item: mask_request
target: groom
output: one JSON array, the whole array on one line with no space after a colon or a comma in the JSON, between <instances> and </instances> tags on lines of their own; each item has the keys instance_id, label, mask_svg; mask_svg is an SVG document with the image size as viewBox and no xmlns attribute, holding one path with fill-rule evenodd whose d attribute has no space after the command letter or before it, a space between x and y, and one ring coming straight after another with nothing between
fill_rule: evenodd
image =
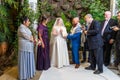
<instances>
[{"instance_id":1,"label":"groom","mask_svg":"<svg viewBox=\"0 0 120 80\"><path fill-rule=\"evenodd\" d=\"M75 66L75 68L79 68L80 64L79 57L79 50L81 39L80 40L81 36L81 31L82 33L80 22L79 24L79 19L80 18L77 17L73 18L72 23L73 27L71 28L71 32L72 33L68 34L67 38L71 41L72 47L72 59L73 63L77 64Z\"/></svg>"}]
</instances>

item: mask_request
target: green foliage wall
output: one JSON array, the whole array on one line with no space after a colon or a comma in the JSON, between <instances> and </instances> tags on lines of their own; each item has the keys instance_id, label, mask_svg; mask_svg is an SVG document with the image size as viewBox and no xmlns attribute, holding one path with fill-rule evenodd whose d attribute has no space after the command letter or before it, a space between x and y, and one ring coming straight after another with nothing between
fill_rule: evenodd
<instances>
[{"instance_id":1,"label":"green foliage wall","mask_svg":"<svg viewBox=\"0 0 120 80\"><path fill-rule=\"evenodd\" d=\"M109 1L107 0L85 0L80 2L83 2L81 4L83 7L81 15L81 17L85 17L83 16L88 13L92 14L95 19L100 21L104 19L104 13L106 10L110 10L110 0Z\"/></svg>"},{"instance_id":2,"label":"green foliage wall","mask_svg":"<svg viewBox=\"0 0 120 80\"><path fill-rule=\"evenodd\" d=\"M92 14L95 19L100 21L103 20L104 16L103 17L104 11L109 10L110 10L110 0L109 1L107 0L58 0L60 1L56 0L58 1L54 0L52 0L48 1L50 0L46 0L40 1L38 0L38 11L40 15L38 16L42 16L41 15L49 13L50 18L51 17L55 17L53 18L61 16L61 13L65 14L66 18L70 21L70 19L76 16L79 16L81 20L81 23L84 23L83 19L85 15L85 14L89 13Z\"/></svg>"},{"instance_id":3,"label":"green foliage wall","mask_svg":"<svg viewBox=\"0 0 120 80\"><path fill-rule=\"evenodd\" d=\"M14 0L2 0L0 6L0 35L1 39L0 37L0 42L7 41L8 42L12 42L11 38L9 38L13 35L11 34L12 32L11 31L11 27L10 27L13 22L13 20L11 16L11 12L12 14L11 9L15 9L13 10L17 9L17 2Z\"/></svg>"}]
</instances>

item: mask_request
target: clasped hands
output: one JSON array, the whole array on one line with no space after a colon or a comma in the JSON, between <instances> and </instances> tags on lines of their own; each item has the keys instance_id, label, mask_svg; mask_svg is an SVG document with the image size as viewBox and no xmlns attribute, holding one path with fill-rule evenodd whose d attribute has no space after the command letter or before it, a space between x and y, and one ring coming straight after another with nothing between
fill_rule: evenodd
<instances>
[{"instance_id":1,"label":"clasped hands","mask_svg":"<svg viewBox=\"0 0 120 80\"><path fill-rule=\"evenodd\" d=\"M32 35L30 38L30 41L34 43L34 44L38 44L40 47L41 43L41 40L37 39L35 39Z\"/></svg>"},{"instance_id":2,"label":"clasped hands","mask_svg":"<svg viewBox=\"0 0 120 80\"><path fill-rule=\"evenodd\" d=\"M68 34L62 31L64 30L60 29L60 33L62 34L63 38L67 38Z\"/></svg>"}]
</instances>

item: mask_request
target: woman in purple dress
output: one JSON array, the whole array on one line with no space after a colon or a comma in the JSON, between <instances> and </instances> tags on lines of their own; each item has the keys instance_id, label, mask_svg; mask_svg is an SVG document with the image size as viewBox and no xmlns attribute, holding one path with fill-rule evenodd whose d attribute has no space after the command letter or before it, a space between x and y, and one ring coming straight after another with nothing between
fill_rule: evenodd
<instances>
[{"instance_id":1,"label":"woman in purple dress","mask_svg":"<svg viewBox=\"0 0 120 80\"><path fill-rule=\"evenodd\" d=\"M36 65L37 70L47 70L50 66L49 50L49 42L48 33L48 29L46 25L48 21L47 17L43 16L39 24L37 29L38 33L38 36L39 42L42 42L38 44L37 55L37 67Z\"/></svg>"}]
</instances>

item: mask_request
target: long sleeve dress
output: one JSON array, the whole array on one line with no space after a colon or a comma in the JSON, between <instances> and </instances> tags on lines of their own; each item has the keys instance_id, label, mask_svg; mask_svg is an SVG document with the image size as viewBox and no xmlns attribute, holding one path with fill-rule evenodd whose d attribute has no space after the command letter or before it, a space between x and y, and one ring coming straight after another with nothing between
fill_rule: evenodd
<instances>
[{"instance_id":1,"label":"long sleeve dress","mask_svg":"<svg viewBox=\"0 0 120 80\"><path fill-rule=\"evenodd\" d=\"M33 42L30 41L30 36L31 38L32 34L29 28L22 24L21 24L19 28L18 29L18 65L19 75L19 79L22 80L24 79L27 80L31 78L35 75L35 68L34 53L34 46Z\"/></svg>"}]
</instances>

